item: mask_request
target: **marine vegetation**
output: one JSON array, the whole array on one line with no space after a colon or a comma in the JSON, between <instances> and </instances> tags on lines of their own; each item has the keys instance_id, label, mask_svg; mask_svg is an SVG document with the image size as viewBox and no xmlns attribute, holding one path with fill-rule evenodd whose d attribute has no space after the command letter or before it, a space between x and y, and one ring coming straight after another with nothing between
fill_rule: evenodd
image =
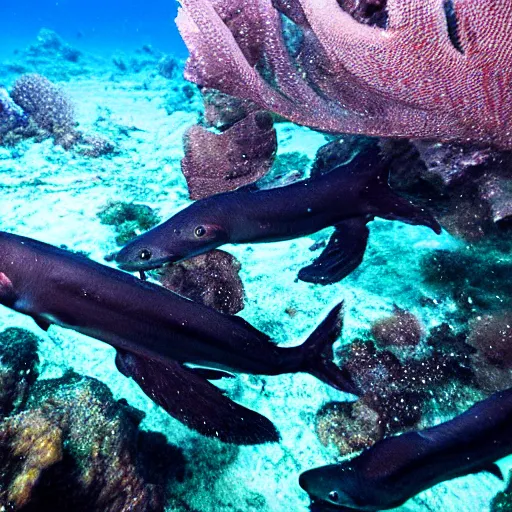
<instances>
[{"instance_id":1,"label":"marine vegetation","mask_svg":"<svg viewBox=\"0 0 512 512\"><path fill-rule=\"evenodd\" d=\"M159 216L149 206L142 204L128 203L120 201L110 201L98 214L101 223L113 226L117 234L116 239L117 244L122 245L128 242L142 232L150 229L159 223Z\"/></svg>"},{"instance_id":2,"label":"marine vegetation","mask_svg":"<svg viewBox=\"0 0 512 512\"><path fill-rule=\"evenodd\" d=\"M73 105L61 89L45 77L38 73L22 75L15 82L9 97L3 91L0 97L2 103L2 116L8 114L11 121L7 126L9 130L5 129L5 121L0 122L0 133L5 132L0 142L14 144L23 138L36 137L41 140L48 137L53 137L54 141L66 149L73 149L86 156L95 157L107 155L114 151L114 145L105 138L94 135L88 135L78 130ZM17 106L15 111L12 102Z\"/></svg>"},{"instance_id":3,"label":"marine vegetation","mask_svg":"<svg viewBox=\"0 0 512 512\"><path fill-rule=\"evenodd\" d=\"M509 64L512 37L508 28L512 22L512 6L490 0L476 2L431 0L387 0L386 5L386 26L382 27L362 24L352 17L337 0L256 0L249 6L239 0L182 0L177 24L190 52L186 73L187 78L202 87L209 87L246 100L295 122L320 130L336 133L355 133L385 137L419 138L488 144L500 149L512 149L512 135L508 128L512 119ZM281 13L292 21L300 34L298 47L289 48L283 33Z\"/></svg>"}]
</instances>

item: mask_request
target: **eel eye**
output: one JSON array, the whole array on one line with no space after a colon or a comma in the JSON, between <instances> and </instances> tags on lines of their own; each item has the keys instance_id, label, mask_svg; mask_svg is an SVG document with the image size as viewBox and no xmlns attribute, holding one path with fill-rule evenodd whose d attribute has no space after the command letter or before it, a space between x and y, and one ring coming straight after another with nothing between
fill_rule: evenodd
<instances>
[{"instance_id":1,"label":"eel eye","mask_svg":"<svg viewBox=\"0 0 512 512\"><path fill-rule=\"evenodd\" d=\"M198 238L199 238L203 237L206 233L206 228L203 226L197 226L194 231L195 236Z\"/></svg>"},{"instance_id":2,"label":"eel eye","mask_svg":"<svg viewBox=\"0 0 512 512\"><path fill-rule=\"evenodd\" d=\"M331 491L330 493L329 491L328 497L331 501L336 502L338 501L339 497L337 491Z\"/></svg>"},{"instance_id":3,"label":"eel eye","mask_svg":"<svg viewBox=\"0 0 512 512\"><path fill-rule=\"evenodd\" d=\"M139 253L139 258L142 260L148 260L151 258L152 254L150 250L146 249L142 249Z\"/></svg>"}]
</instances>

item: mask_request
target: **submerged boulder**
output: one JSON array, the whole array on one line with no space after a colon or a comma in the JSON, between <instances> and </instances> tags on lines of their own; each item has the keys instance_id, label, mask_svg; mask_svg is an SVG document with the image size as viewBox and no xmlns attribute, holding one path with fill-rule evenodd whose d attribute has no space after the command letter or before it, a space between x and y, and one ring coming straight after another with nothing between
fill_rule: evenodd
<instances>
[{"instance_id":1,"label":"submerged boulder","mask_svg":"<svg viewBox=\"0 0 512 512\"><path fill-rule=\"evenodd\" d=\"M3 418L0 424L0 509L27 512L61 511L86 512L155 512L164 510L166 484L172 473L183 472L184 460L180 451L167 443L161 434L143 432L138 428L145 414L128 405L124 400L116 401L107 386L98 380L69 371L60 378L37 381L37 338L26 330L10 328L0 334L0 406Z\"/></svg>"}]
</instances>

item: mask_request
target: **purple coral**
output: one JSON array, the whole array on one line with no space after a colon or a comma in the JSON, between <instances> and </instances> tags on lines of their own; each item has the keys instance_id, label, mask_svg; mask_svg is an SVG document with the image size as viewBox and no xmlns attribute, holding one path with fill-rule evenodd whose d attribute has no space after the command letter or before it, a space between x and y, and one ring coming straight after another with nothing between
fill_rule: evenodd
<instances>
[{"instance_id":1,"label":"purple coral","mask_svg":"<svg viewBox=\"0 0 512 512\"><path fill-rule=\"evenodd\" d=\"M275 3L282 12L300 26L303 35L300 52L290 52L284 39L280 13L269 0L248 2L221 0L182 0L177 23L190 52L186 75L191 81L244 99L248 99L297 123L321 130L340 133L364 133L368 135L436 139L489 144L502 149L512 149L512 99L510 62L512 45L512 6L490 0L471 1L455 0L450 5L442 0L387 0L387 28L360 23L341 7L337 0L280 0Z\"/></svg>"},{"instance_id":2,"label":"purple coral","mask_svg":"<svg viewBox=\"0 0 512 512\"><path fill-rule=\"evenodd\" d=\"M403 348L410 347L414 347L419 344L424 333L424 328L414 314L402 309L395 305L393 315L386 317L375 322L372 326L371 331L373 336L379 344L385 347L390 346L394 346Z\"/></svg>"},{"instance_id":3,"label":"purple coral","mask_svg":"<svg viewBox=\"0 0 512 512\"><path fill-rule=\"evenodd\" d=\"M74 107L63 91L59 87L43 76L38 74L27 74L18 78L14 84L11 94L13 100L28 115L30 120L48 136L52 136L55 142L66 149L74 149L85 156L96 157L112 153L115 146L108 140L98 136L87 135L78 130L75 118ZM28 131L27 136L34 135Z\"/></svg>"},{"instance_id":4,"label":"purple coral","mask_svg":"<svg viewBox=\"0 0 512 512\"><path fill-rule=\"evenodd\" d=\"M29 114L38 126L55 136L56 140L64 142L67 139L72 138L71 145L75 138L75 128L76 124L73 106L61 89L46 78L38 74L28 74L20 77L15 83L12 90L11 95L15 102L28 114Z\"/></svg>"},{"instance_id":5,"label":"purple coral","mask_svg":"<svg viewBox=\"0 0 512 512\"><path fill-rule=\"evenodd\" d=\"M241 266L237 259L227 252L216 250L209 252L170 266L163 267L158 273L158 279L164 287L190 299L206 305L226 314L236 314L244 308L244 300L245 296L243 284L239 276Z\"/></svg>"},{"instance_id":6,"label":"purple coral","mask_svg":"<svg viewBox=\"0 0 512 512\"><path fill-rule=\"evenodd\" d=\"M189 194L192 199L200 199L221 192L232 190L255 181L267 173L272 164L277 146L276 134L273 125L271 116L267 112L257 111L250 114L220 134L211 132L199 125L192 126L185 135L185 156L182 160L181 166L189 188Z\"/></svg>"}]
</instances>

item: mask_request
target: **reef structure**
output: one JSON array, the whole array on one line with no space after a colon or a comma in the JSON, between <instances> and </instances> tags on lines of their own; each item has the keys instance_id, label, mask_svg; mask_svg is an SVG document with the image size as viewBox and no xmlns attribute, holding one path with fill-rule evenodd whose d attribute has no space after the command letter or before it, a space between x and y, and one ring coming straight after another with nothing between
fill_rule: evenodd
<instances>
[{"instance_id":1,"label":"reef structure","mask_svg":"<svg viewBox=\"0 0 512 512\"><path fill-rule=\"evenodd\" d=\"M487 0L477 2L430 0L388 0L386 7L386 27L361 24L344 10L337 0L259 0L252 2L217 0L182 0L177 24L190 52L186 73L187 78L201 86L213 88L240 98L249 100L294 122L323 131L393 137L420 138L489 144L501 149L512 149L512 133L509 128L512 116L511 81L512 37L508 28L512 22L512 6ZM298 47L290 49L284 36L281 13L293 22L301 37Z\"/></svg>"}]
</instances>

